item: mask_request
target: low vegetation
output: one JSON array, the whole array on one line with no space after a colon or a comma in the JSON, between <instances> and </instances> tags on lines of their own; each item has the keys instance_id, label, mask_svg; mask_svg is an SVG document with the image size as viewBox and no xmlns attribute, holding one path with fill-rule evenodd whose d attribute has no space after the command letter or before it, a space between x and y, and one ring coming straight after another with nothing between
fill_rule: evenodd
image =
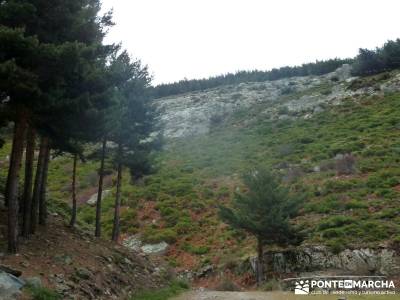
<instances>
[{"instance_id":1,"label":"low vegetation","mask_svg":"<svg viewBox=\"0 0 400 300\"><path fill-rule=\"evenodd\" d=\"M247 171L253 166L263 165L275 171L286 183L290 183L292 192L305 195L305 202L295 222L301 229L305 239L304 244L325 244L337 253L345 248L363 246L375 247L383 242L394 243L400 236L400 215L397 210L399 194L400 172L398 168L400 148L399 139L400 95L396 93L380 97L376 96L348 99L340 105L319 113L307 120L300 118L276 121L265 120L254 111L255 121L245 125L246 115L239 112L220 123L209 136L193 137L171 143L156 158L157 172L144 178L141 183L129 185L129 178L125 178L126 186L122 199L124 208L121 220L124 234L141 233L145 242L152 243L166 241L173 245L173 251L169 253L171 265L178 268L201 266L211 263L219 263L220 259L228 254L240 258L254 252L254 241L238 230L225 227L217 216L218 205L229 203L237 187L242 185L239 174ZM115 187L111 187L112 193L104 199L102 222L105 234L109 234L112 226L112 209ZM81 206L78 213L81 224L92 229L94 208L89 206ZM57 193L50 179L50 195L59 195L57 203L66 197ZM64 173L56 171L58 181L69 181ZM183 259L182 252L191 257L190 262ZM86 166L88 172L92 167L89 161ZM72 164L61 159L59 163ZM360 80L370 81L370 76Z\"/></svg>"},{"instance_id":2,"label":"low vegetation","mask_svg":"<svg viewBox=\"0 0 400 300\"><path fill-rule=\"evenodd\" d=\"M133 297L131 300L163 300L168 299L181 293L189 289L189 285L185 282L176 280L171 282L168 286L162 289L155 291L144 291Z\"/></svg>"},{"instance_id":3,"label":"low vegetation","mask_svg":"<svg viewBox=\"0 0 400 300\"><path fill-rule=\"evenodd\" d=\"M51 290L44 287L28 286L27 289L30 294L31 294L32 298L32 300L58 300L62 299L62 296L57 293L56 292Z\"/></svg>"}]
</instances>

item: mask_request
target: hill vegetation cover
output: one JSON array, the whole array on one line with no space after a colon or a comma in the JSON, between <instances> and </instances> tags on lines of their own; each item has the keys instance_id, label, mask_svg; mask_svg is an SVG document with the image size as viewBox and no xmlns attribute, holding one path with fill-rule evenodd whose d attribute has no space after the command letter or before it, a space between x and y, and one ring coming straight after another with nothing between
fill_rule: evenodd
<instances>
[{"instance_id":1,"label":"hill vegetation cover","mask_svg":"<svg viewBox=\"0 0 400 300\"><path fill-rule=\"evenodd\" d=\"M293 242L291 227L302 237L302 246L326 246L333 253L360 247L390 249L398 252L400 248L400 216L399 212L400 174L400 122L400 40L390 41L375 50L360 49L359 55L352 59L334 59L268 71L246 71L200 80L189 80L153 87L147 66L134 59L119 45L104 43L105 34L113 24L111 11L100 16L101 6L98 0L48 1L10 1L0 1L0 181L3 235L1 246L9 254L6 259L19 258L20 245L32 243L46 251L47 245L58 246L42 237L59 216L70 225L67 231L58 222L55 226L68 239L81 238L75 231L86 230L100 240L104 238L116 243L106 246L116 249L129 240L151 247L166 245L165 258L174 272L196 271L199 278L214 268L233 273L240 269L241 262L254 254L256 239L247 233L256 233L260 245L268 243L271 249L282 249L281 240ZM257 186L247 185L240 175L257 167L265 168L277 177L267 177L268 184L257 185L275 190L283 204L263 206L265 219L251 220L252 228L233 218L239 211L234 199L272 200L268 198L248 197ZM169 117L184 127L174 131L192 134L161 137ZM265 238L266 227L279 215L280 238ZM174 295L188 286L172 281L171 286L153 296ZM293 213L284 200L304 197L304 203ZM222 208L230 217L231 226L223 222L217 213ZM54 295L51 291L30 288L32 293ZM245 270L240 270L243 281L252 282ZM340 77L336 69L344 64L341 72L353 71ZM217 104L206 112L197 109L211 104ZM194 119L199 131L188 131ZM266 214L274 206L281 214ZM213 109L223 113L208 115ZM152 273L162 272L152 267ZM200 127L206 118L207 126ZM84 240L91 244L94 238ZM259 246L260 261L263 252ZM230 99L222 102L223 95Z\"/></svg>"}]
</instances>

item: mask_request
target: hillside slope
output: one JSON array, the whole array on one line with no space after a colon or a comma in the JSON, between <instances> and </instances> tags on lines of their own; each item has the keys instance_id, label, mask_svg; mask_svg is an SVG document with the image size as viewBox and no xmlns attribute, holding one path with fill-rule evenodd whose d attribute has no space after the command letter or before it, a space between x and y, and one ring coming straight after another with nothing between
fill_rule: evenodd
<instances>
[{"instance_id":1,"label":"hillside slope","mask_svg":"<svg viewBox=\"0 0 400 300\"><path fill-rule=\"evenodd\" d=\"M216 215L216 208L219 203L229 201L234 191L240 184L239 174L248 168L263 165L277 170L293 190L307 195L307 200L301 215L296 221L301 225L306 236L305 245L327 245L335 252L348 248L385 246L396 248L400 239L399 190L400 169L398 168L400 105L400 76L397 71L359 79L350 77L348 70L344 68L326 76L294 78L272 82L243 84L161 99L157 103L160 113L160 121L165 124L168 143L159 159L160 168L157 174L147 177L143 186L137 188L137 197L148 199L142 203L152 204L158 213L154 223L140 225L139 231L145 236L157 236L160 240L172 236L179 240L170 249L171 263L185 268L213 264L222 265L237 257L243 257L252 252L251 245L245 236L227 227L219 221Z\"/></svg>"},{"instance_id":2,"label":"hillside slope","mask_svg":"<svg viewBox=\"0 0 400 300\"><path fill-rule=\"evenodd\" d=\"M306 202L296 222L301 226L306 238L302 245L324 245L336 253L342 250L364 247L375 248L381 247L399 249L400 239L400 214L398 209L400 200L400 142L400 73L396 71L363 78L350 78L348 66L325 76L298 77L263 83L245 83L155 100L160 122L165 127L166 144L156 157L157 172L132 185L128 176L124 176L121 220L123 239L129 237L149 245L166 241L169 245L165 256L170 266L190 277L193 271L207 272L210 266L228 271L242 260L254 254L253 240L243 233L228 227L220 221L217 215L217 204L229 202L235 190L241 186L240 174L247 169L260 165L275 169L294 192L306 194ZM68 217L69 190L72 162L70 157L58 157L50 164L49 195L50 210ZM79 224L92 231L94 223L94 207L85 203L96 191L98 164L90 161L78 166L79 189ZM107 187L111 192L104 198L103 213L104 236L109 237L112 222L115 188L111 174L107 180ZM242 275L237 282L245 284L253 279ZM2 158L7 154L9 144L1 150Z\"/></svg>"},{"instance_id":3,"label":"hillside slope","mask_svg":"<svg viewBox=\"0 0 400 300\"><path fill-rule=\"evenodd\" d=\"M147 289L161 288L166 282L159 267L146 256L133 253L124 247L115 245L102 240L95 239L90 235L77 230L73 230L58 217L50 217L48 230L41 228L34 238L21 242L21 255L0 255L0 265L22 273L20 278L29 283L33 283L38 286L33 291L34 299L126 299L138 292ZM0 299L15 299L8 295L3 285L0 294ZM31 299L29 289L23 289L23 299ZM4 213L4 207L0 212L2 220L6 220ZM2 244L1 251L5 250ZM5 277L2 276L2 285ZM39 289L43 286L47 289Z\"/></svg>"}]
</instances>

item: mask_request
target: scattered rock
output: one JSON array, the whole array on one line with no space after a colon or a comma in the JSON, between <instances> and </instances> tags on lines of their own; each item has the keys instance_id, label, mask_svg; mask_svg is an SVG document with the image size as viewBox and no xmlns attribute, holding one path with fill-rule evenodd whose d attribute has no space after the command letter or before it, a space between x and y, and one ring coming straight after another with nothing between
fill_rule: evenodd
<instances>
[{"instance_id":1,"label":"scattered rock","mask_svg":"<svg viewBox=\"0 0 400 300\"><path fill-rule=\"evenodd\" d=\"M64 283L58 283L55 285L55 289L58 293L63 294L67 293L70 289L71 291L71 287Z\"/></svg>"},{"instance_id":2,"label":"scattered rock","mask_svg":"<svg viewBox=\"0 0 400 300\"><path fill-rule=\"evenodd\" d=\"M124 258L124 263L131 266L133 265L132 260L131 262L128 258Z\"/></svg>"},{"instance_id":3,"label":"scattered rock","mask_svg":"<svg viewBox=\"0 0 400 300\"><path fill-rule=\"evenodd\" d=\"M25 268L28 268L30 265L28 262L24 261L20 263L21 266Z\"/></svg>"},{"instance_id":4,"label":"scattered rock","mask_svg":"<svg viewBox=\"0 0 400 300\"><path fill-rule=\"evenodd\" d=\"M178 279L179 278L186 281L192 281L194 277L193 271L192 273L190 270L186 270L182 272L181 271L178 275Z\"/></svg>"},{"instance_id":5,"label":"scattered rock","mask_svg":"<svg viewBox=\"0 0 400 300\"><path fill-rule=\"evenodd\" d=\"M141 249L144 253L149 254L157 255L161 255L165 253L169 245L165 242L164 241L156 244L147 244L142 246Z\"/></svg>"},{"instance_id":6,"label":"scattered rock","mask_svg":"<svg viewBox=\"0 0 400 300\"><path fill-rule=\"evenodd\" d=\"M212 265L206 265L206 266L202 268L197 272L196 271L196 276L197 278L201 278L206 277L212 274L214 269Z\"/></svg>"},{"instance_id":7,"label":"scattered rock","mask_svg":"<svg viewBox=\"0 0 400 300\"><path fill-rule=\"evenodd\" d=\"M371 249L367 248L363 249L346 249L336 254L331 251L327 246L309 246L307 247L300 247L296 249L290 249L283 251L270 251L265 253L265 264L271 268L271 265L274 272L282 273L303 272L317 272L323 270L339 270L343 273L350 273L353 275L384 275L388 276L400 274L400 257L396 255L396 251L389 249ZM253 267L256 258L251 258L250 262Z\"/></svg>"},{"instance_id":8,"label":"scattered rock","mask_svg":"<svg viewBox=\"0 0 400 300\"><path fill-rule=\"evenodd\" d=\"M18 270L16 270L7 266L3 265L0 265L0 271L2 271L8 273L17 277L20 277L22 274L22 272Z\"/></svg>"},{"instance_id":9,"label":"scattered rock","mask_svg":"<svg viewBox=\"0 0 400 300\"><path fill-rule=\"evenodd\" d=\"M25 285L24 281L9 273L2 271L0 271L0 300L10 300L17 299L21 292L20 293L21 288Z\"/></svg>"},{"instance_id":10,"label":"scattered rock","mask_svg":"<svg viewBox=\"0 0 400 300\"><path fill-rule=\"evenodd\" d=\"M72 258L70 256L66 255L64 258L64 264L68 265L72 264Z\"/></svg>"},{"instance_id":11,"label":"scattered rock","mask_svg":"<svg viewBox=\"0 0 400 300\"><path fill-rule=\"evenodd\" d=\"M53 282L54 283L63 283L64 281L64 274L53 274L49 276L49 281Z\"/></svg>"},{"instance_id":12,"label":"scattered rock","mask_svg":"<svg viewBox=\"0 0 400 300\"><path fill-rule=\"evenodd\" d=\"M65 265L71 265L73 261L71 256L67 255L56 255L55 258L55 260Z\"/></svg>"},{"instance_id":13,"label":"scattered rock","mask_svg":"<svg viewBox=\"0 0 400 300\"><path fill-rule=\"evenodd\" d=\"M91 205L95 205L97 202L98 193L93 194L87 201L87 204ZM102 199L103 199L112 191L110 190L104 190L102 193Z\"/></svg>"},{"instance_id":14,"label":"scattered rock","mask_svg":"<svg viewBox=\"0 0 400 300\"><path fill-rule=\"evenodd\" d=\"M126 247L135 251L140 251L142 244L141 240L139 239L139 235L133 235L123 240L122 244Z\"/></svg>"},{"instance_id":15,"label":"scattered rock","mask_svg":"<svg viewBox=\"0 0 400 300\"><path fill-rule=\"evenodd\" d=\"M29 277L25 279L27 285L35 287L40 287L42 286L42 282L40 277Z\"/></svg>"},{"instance_id":16,"label":"scattered rock","mask_svg":"<svg viewBox=\"0 0 400 300\"><path fill-rule=\"evenodd\" d=\"M352 66L349 64L343 64L343 65L333 72L329 74L328 78L332 79L335 78L340 81L344 81L350 78L351 78L351 76Z\"/></svg>"},{"instance_id":17,"label":"scattered rock","mask_svg":"<svg viewBox=\"0 0 400 300\"><path fill-rule=\"evenodd\" d=\"M88 269L82 267L78 268L77 268L75 273L79 278L87 280L88 278L89 280L92 275L92 274Z\"/></svg>"},{"instance_id":18,"label":"scattered rock","mask_svg":"<svg viewBox=\"0 0 400 300\"><path fill-rule=\"evenodd\" d=\"M334 157L335 160L340 160L344 158L344 154L339 153L335 155L337 156Z\"/></svg>"}]
</instances>

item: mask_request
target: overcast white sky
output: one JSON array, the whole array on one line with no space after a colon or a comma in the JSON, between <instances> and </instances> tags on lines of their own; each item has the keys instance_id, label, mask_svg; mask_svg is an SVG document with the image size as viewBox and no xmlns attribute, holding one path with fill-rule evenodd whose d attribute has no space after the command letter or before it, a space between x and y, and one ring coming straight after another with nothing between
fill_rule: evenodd
<instances>
[{"instance_id":1,"label":"overcast white sky","mask_svg":"<svg viewBox=\"0 0 400 300\"><path fill-rule=\"evenodd\" d=\"M337 57L351 57L356 55L359 48L371 48L382 45L386 40L400 38L400 0L394 0L103 0L103 9L114 8L114 20L117 24L109 33L107 41L120 42L132 55L148 65L154 77L154 84L176 81L185 78L201 78L239 70L259 69L264 70L287 65L296 65L312 61Z\"/></svg>"}]
</instances>

